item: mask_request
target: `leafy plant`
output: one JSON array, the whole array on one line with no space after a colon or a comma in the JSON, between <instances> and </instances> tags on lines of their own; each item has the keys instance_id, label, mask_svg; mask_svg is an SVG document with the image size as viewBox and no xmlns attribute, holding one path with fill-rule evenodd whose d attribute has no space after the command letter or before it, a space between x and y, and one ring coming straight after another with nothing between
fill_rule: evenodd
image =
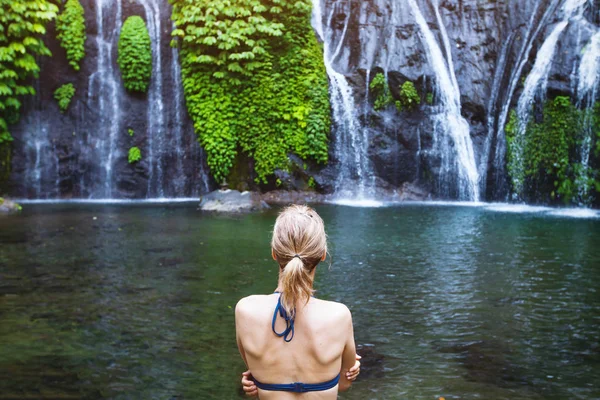
<instances>
[{"instance_id":1,"label":"leafy plant","mask_svg":"<svg viewBox=\"0 0 600 400\"><path fill-rule=\"evenodd\" d=\"M128 162L131 164L139 161L142 159L141 150L137 147L132 147L129 149L128 156Z\"/></svg>"},{"instance_id":2,"label":"leafy plant","mask_svg":"<svg viewBox=\"0 0 600 400\"><path fill-rule=\"evenodd\" d=\"M132 137L134 136L134 130L130 128L129 127L128 132L129 136Z\"/></svg>"},{"instance_id":3,"label":"leafy plant","mask_svg":"<svg viewBox=\"0 0 600 400\"><path fill-rule=\"evenodd\" d=\"M433 93L429 92L428 92L426 96L426 102L428 105L432 105L434 101L434 97Z\"/></svg>"},{"instance_id":4,"label":"leafy plant","mask_svg":"<svg viewBox=\"0 0 600 400\"><path fill-rule=\"evenodd\" d=\"M235 181L234 177L228 177L240 152L252 158L257 182L266 182L276 169L289 168L288 153L295 153L304 160L311 159L321 164L328 161L328 135L330 128L330 113L327 77L323 63L322 50L310 25L311 0L269 2L262 0L232 0L227 2L212 0L200 2L189 0L171 0L176 28L173 32L175 43L181 46L182 74L187 107L200 142L207 153L207 162L215 179L220 182L224 180Z\"/></svg>"},{"instance_id":5,"label":"leafy plant","mask_svg":"<svg viewBox=\"0 0 600 400\"><path fill-rule=\"evenodd\" d=\"M412 109L421 103L421 99L412 81L406 81L399 89L399 99L394 99L390 90L389 85L385 76L383 73L377 73L369 85L370 88L375 96L374 109L376 111L380 111L388 107L389 105L394 104L399 112L405 109Z\"/></svg>"},{"instance_id":6,"label":"leafy plant","mask_svg":"<svg viewBox=\"0 0 600 400\"><path fill-rule=\"evenodd\" d=\"M546 102L543 109L543 117L541 121L537 122L532 119L527 123L525 132L519 132L519 121L515 111L511 110L509 120L505 128L508 148L507 157L508 172L516 192L525 189L536 192L538 196L547 196L548 200L560 199L566 203L572 202L578 194L576 190L579 185L584 184L590 187L600 188L598 181L598 172L590 167L581 165L577 156L576 145L583 140L584 130L584 121L587 112L592 112L595 119L594 132L600 132L600 107L596 107L596 111L577 109L568 97L560 96Z\"/></svg>"},{"instance_id":7,"label":"leafy plant","mask_svg":"<svg viewBox=\"0 0 600 400\"><path fill-rule=\"evenodd\" d=\"M412 109L421 103L421 99L415 87L414 83L410 81L406 81L400 88L400 98L399 102L403 108Z\"/></svg>"},{"instance_id":8,"label":"leafy plant","mask_svg":"<svg viewBox=\"0 0 600 400\"><path fill-rule=\"evenodd\" d=\"M0 145L13 140L8 130L8 125L18 120L21 103L19 98L24 95L32 95L36 92L27 80L32 77L37 78L40 70L35 57L52 55L41 38L46 32L46 24L56 18L58 7L50 1L42 0L0 0L0 53Z\"/></svg>"},{"instance_id":9,"label":"leafy plant","mask_svg":"<svg viewBox=\"0 0 600 400\"><path fill-rule=\"evenodd\" d=\"M67 0L61 13L57 18L56 27L58 34L57 36L61 43L61 45L66 51L67 58L71 66L77 71L80 69L79 63L85 55L85 42L87 38L86 33L84 10L79 1L80 0Z\"/></svg>"},{"instance_id":10,"label":"leafy plant","mask_svg":"<svg viewBox=\"0 0 600 400\"><path fill-rule=\"evenodd\" d=\"M152 57L151 40L144 20L139 16L130 16L124 23L121 31L118 46L118 57L117 61L123 78L125 88L130 91L146 92L150 83L152 71Z\"/></svg>"},{"instance_id":11,"label":"leafy plant","mask_svg":"<svg viewBox=\"0 0 600 400\"><path fill-rule=\"evenodd\" d=\"M75 86L71 83L67 83L58 88L54 93L54 97L57 101L60 109L63 114L67 110L76 91Z\"/></svg>"},{"instance_id":12,"label":"leafy plant","mask_svg":"<svg viewBox=\"0 0 600 400\"><path fill-rule=\"evenodd\" d=\"M369 87L372 92L376 97L374 104L374 111L380 111L386 108L394 102L394 100L391 94L387 80L383 73L377 73L369 85Z\"/></svg>"}]
</instances>

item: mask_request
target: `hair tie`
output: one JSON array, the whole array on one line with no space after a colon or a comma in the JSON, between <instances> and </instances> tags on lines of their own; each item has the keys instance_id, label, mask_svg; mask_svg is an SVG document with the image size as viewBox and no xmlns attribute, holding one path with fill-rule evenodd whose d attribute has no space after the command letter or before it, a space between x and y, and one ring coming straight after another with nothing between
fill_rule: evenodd
<instances>
[{"instance_id":1,"label":"hair tie","mask_svg":"<svg viewBox=\"0 0 600 400\"><path fill-rule=\"evenodd\" d=\"M291 258L300 258L298 259L302 260L302 257L300 255L296 254Z\"/></svg>"}]
</instances>

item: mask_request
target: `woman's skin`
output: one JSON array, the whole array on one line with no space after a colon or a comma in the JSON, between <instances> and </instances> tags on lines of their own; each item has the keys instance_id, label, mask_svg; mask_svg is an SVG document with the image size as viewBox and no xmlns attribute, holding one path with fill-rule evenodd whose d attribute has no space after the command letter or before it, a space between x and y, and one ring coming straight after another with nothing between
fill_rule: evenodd
<instances>
[{"instance_id":1,"label":"woman's skin","mask_svg":"<svg viewBox=\"0 0 600 400\"><path fill-rule=\"evenodd\" d=\"M294 339L290 342L286 342L272 332L271 323L279 295L275 293L268 295L256 295L247 297L239 301L235 309L237 342L241 355L250 370L243 374L242 381L245 393L251 396L259 395L262 400L277 399L296 399L299 395L304 399L336 399L338 391L347 390L360 372L360 357L356 355L351 314L347 307L340 303L321 300L311 297L305 306L299 305L296 310ZM264 391L256 388L251 376L264 383L286 384L295 382L312 383L322 383L332 379L341 373L339 385L326 391L310 392L301 394L277 391ZM275 326L277 331L285 331L285 322L279 316ZM276 290L281 292L281 284Z\"/></svg>"}]
</instances>

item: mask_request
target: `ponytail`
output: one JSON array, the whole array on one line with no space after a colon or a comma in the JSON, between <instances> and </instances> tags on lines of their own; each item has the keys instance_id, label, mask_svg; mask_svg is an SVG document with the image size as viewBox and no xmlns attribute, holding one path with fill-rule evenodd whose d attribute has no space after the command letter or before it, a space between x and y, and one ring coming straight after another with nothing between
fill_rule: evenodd
<instances>
[{"instance_id":1,"label":"ponytail","mask_svg":"<svg viewBox=\"0 0 600 400\"><path fill-rule=\"evenodd\" d=\"M305 205L292 205L281 212L275 223L271 245L274 258L279 263L281 286L281 303L290 318L294 316L296 307L307 304L314 292L313 287L313 272L327 251L327 244L323 221L315 211Z\"/></svg>"},{"instance_id":2,"label":"ponytail","mask_svg":"<svg viewBox=\"0 0 600 400\"><path fill-rule=\"evenodd\" d=\"M289 317L294 317L295 313L296 304L300 302L307 303L314 292L313 287L313 278L309 269L305 267L301 258L297 256L291 259L286 265L281 273L282 275L282 292L281 299L282 305Z\"/></svg>"}]
</instances>

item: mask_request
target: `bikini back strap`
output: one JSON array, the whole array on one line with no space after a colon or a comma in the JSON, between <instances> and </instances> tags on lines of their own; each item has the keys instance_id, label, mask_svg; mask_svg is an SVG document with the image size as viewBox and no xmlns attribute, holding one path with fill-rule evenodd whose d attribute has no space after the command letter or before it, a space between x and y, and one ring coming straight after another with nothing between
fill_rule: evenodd
<instances>
[{"instance_id":1,"label":"bikini back strap","mask_svg":"<svg viewBox=\"0 0 600 400\"><path fill-rule=\"evenodd\" d=\"M296 382L289 384L266 384L260 382L254 378L253 379L257 387L260 389L268 391L283 391L288 392L301 393L317 391L323 391L328 390L338 385L340 377L340 373L336 377L329 381L321 383L312 384L308 384L300 382Z\"/></svg>"},{"instance_id":2,"label":"bikini back strap","mask_svg":"<svg viewBox=\"0 0 600 400\"><path fill-rule=\"evenodd\" d=\"M283 337L285 342L291 342L294 336L294 318L289 316L284 308L281 303L281 294L278 299L277 305L274 312L272 322L272 331L279 337ZM275 326L276 321L278 313L285 320L286 324L286 329L282 332L277 332Z\"/></svg>"}]
</instances>

